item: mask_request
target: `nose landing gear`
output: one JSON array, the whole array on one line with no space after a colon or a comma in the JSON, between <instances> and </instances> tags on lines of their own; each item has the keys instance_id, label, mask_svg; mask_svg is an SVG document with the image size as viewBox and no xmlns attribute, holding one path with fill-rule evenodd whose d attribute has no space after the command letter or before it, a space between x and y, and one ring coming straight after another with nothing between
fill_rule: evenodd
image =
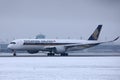
<instances>
[{"instance_id":1,"label":"nose landing gear","mask_svg":"<svg viewBox=\"0 0 120 80\"><path fill-rule=\"evenodd\" d=\"M13 56L16 56L16 52L17 51L13 50Z\"/></svg>"}]
</instances>

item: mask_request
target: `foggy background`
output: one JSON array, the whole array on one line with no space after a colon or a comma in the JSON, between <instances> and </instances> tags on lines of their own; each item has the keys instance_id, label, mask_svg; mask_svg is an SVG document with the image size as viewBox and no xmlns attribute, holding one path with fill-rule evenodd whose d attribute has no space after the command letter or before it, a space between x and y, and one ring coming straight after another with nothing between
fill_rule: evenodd
<instances>
[{"instance_id":1,"label":"foggy background","mask_svg":"<svg viewBox=\"0 0 120 80\"><path fill-rule=\"evenodd\" d=\"M98 24L103 24L103 26L101 34L99 40L105 41L106 40L111 40L117 37L118 36L120 36L120 0L0 0L0 41L6 41L4 40L10 41L14 39L23 38L35 38L36 35L40 33L45 34L47 38L55 38L57 37L62 39L63 38L67 38L69 37L73 39L80 39L81 36L84 39L88 39L88 38L92 33L94 31ZM120 44L120 40L119 40L115 42L119 44Z\"/></svg>"}]
</instances>

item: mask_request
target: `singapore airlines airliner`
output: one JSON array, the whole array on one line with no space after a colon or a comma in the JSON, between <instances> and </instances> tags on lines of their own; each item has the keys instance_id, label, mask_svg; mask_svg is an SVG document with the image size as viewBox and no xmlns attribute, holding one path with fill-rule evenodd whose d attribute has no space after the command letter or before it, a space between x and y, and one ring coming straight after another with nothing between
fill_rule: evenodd
<instances>
[{"instance_id":1,"label":"singapore airlines airliner","mask_svg":"<svg viewBox=\"0 0 120 80\"><path fill-rule=\"evenodd\" d=\"M13 56L16 56L16 50L26 50L27 52L32 54L37 53L40 51L45 51L50 52L46 54L49 56L54 56L56 54L60 54L62 56L68 56L68 52L72 51L81 50L95 46L103 43L116 41L119 37L116 38L116 39L109 41L101 42L97 41L102 27L102 25L98 25L98 26L93 33L88 39L89 40L81 40L65 39L18 39L11 42L8 46L8 48L12 50L13 52Z\"/></svg>"}]
</instances>

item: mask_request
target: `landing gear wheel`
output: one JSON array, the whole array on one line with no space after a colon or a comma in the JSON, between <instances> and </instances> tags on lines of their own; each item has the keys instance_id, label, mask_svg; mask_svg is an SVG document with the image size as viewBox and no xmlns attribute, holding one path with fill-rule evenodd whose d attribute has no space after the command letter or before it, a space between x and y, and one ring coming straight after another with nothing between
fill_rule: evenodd
<instances>
[{"instance_id":1,"label":"landing gear wheel","mask_svg":"<svg viewBox=\"0 0 120 80\"><path fill-rule=\"evenodd\" d=\"M16 56L16 53L13 53L13 56Z\"/></svg>"},{"instance_id":2,"label":"landing gear wheel","mask_svg":"<svg viewBox=\"0 0 120 80\"><path fill-rule=\"evenodd\" d=\"M65 56L68 56L68 53L66 53Z\"/></svg>"},{"instance_id":3,"label":"landing gear wheel","mask_svg":"<svg viewBox=\"0 0 120 80\"><path fill-rule=\"evenodd\" d=\"M54 56L56 54L52 53L48 53L47 56Z\"/></svg>"},{"instance_id":4,"label":"landing gear wheel","mask_svg":"<svg viewBox=\"0 0 120 80\"><path fill-rule=\"evenodd\" d=\"M16 56L16 51L14 49L13 54L13 56Z\"/></svg>"},{"instance_id":5,"label":"landing gear wheel","mask_svg":"<svg viewBox=\"0 0 120 80\"><path fill-rule=\"evenodd\" d=\"M61 56L68 56L68 53L61 53Z\"/></svg>"}]
</instances>

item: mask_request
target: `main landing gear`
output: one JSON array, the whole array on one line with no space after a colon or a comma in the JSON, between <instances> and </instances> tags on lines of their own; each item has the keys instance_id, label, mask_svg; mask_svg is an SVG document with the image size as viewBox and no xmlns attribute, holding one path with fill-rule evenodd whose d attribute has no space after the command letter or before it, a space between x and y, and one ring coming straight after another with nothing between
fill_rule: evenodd
<instances>
[{"instance_id":1,"label":"main landing gear","mask_svg":"<svg viewBox=\"0 0 120 80\"><path fill-rule=\"evenodd\" d=\"M56 54L52 53L48 53L47 56L54 56Z\"/></svg>"},{"instance_id":2,"label":"main landing gear","mask_svg":"<svg viewBox=\"0 0 120 80\"><path fill-rule=\"evenodd\" d=\"M68 53L61 53L60 56L68 56ZM53 53L48 53L47 56L55 56L55 54Z\"/></svg>"},{"instance_id":3,"label":"main landing gear","mask_svg":"<svg viewBox=\"0 0 120 80\"><path fill-rule=\"evenodd\" d=\"M61 53L61 56L68 56L68 53Z\"/></svg>"},{"instance_id":4,"label":"main landing gear","mask_svg":"<svg viewBox=\"0 0 120 80\"><path fill-rule=\"evenodd\" d=\"M47 52L47 56L54 56L55 54L54 55L52 48L48 54Z\"/></svg>"}]
</instances>

